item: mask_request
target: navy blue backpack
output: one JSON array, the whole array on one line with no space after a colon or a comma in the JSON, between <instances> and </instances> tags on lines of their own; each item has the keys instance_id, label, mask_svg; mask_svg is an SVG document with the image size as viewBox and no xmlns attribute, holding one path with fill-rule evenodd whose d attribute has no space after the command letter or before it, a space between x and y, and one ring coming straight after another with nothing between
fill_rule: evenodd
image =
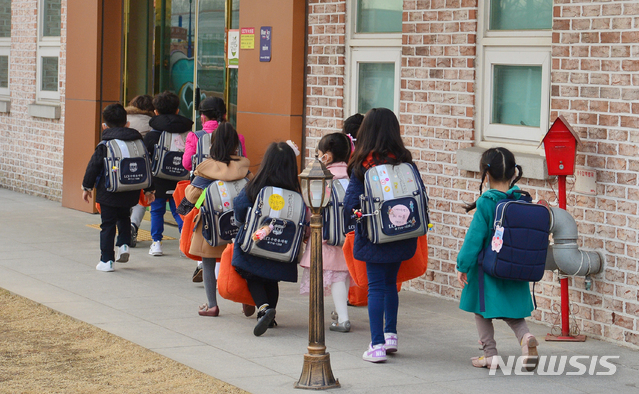
<instances>
[{"instance_id":1,"label":"navy blue backpack","mask_svg":"<svg viewBox=\"0 0 639 394\"><path fill-rule=\"evenodd\" d=\"M546 206L532 203L532 199L529 193L521 190L516 190L507 194L507 198L497 203L494 222L491 234L491 244L484 248L478 257L479 275L480 311L485 312L484 289L484 273L497 278L520 281L536 282L543 278L549 241L549 236L551 225L551 212ZM520 196L518 200L516 194Z\"/></svg>"}]
</instances>

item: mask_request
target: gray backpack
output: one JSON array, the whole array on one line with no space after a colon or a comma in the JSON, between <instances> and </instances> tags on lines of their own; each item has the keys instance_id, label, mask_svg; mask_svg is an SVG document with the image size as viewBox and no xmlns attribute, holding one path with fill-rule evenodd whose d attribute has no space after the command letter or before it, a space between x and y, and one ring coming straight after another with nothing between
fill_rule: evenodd
<instances>
[{"instance_id":1,"label":"gray backpack","mask_svg":"<svg viewBox=\"0 0 639 394\"><path fill-rule=\"evenodd\" d=\"M406 163L396 165L378 165L367 170L365 174L365 194L360 197L362 210L366 217L366 229L368 239L375 244L380 244L418 237L424 235L428 228L429 219L428 214L428 199L419 174L413 165Z\"/></svg>"},{"instance_id":2,"label":"gray backpack","mask_svg":"<svg viewBox=\"0 0 639 394\"><path fill-rule=\"evenodd\" d=\"M322 211L323 227L323 238L328 245L337 246L341 246L345 243L346 234L354 230L356 225L356 216L351 213L347 218L344 214L344 197L349 183L349 179L334 179L333 181L330 200L326 208Z\"/></svg>"},{"instance_id":3,"label":"gray backpack","mask_svg":"<svg viewBox=\"0 0 639 394\"><path fill-rule=\"evenodd\" d=\"M212 139L213 133L208 133L204 130L201 130L194 133L198 138L196 149L196 153L192 157L192 169L195 170L199 164L200 164L206 159L210 157L210 150L212 143ZM240 140L240 145L238 149L237 156L243 156L243 148Z\"/></svg>"},{"instance_id":4,"label":"gray backpack","mask_svg":"<svg viewBox=\"0 0 639 394\"><path fill-rule=\"evenodd\" d=\"M150 187L152 179L151 178L149 158L148 153L141 139L131 140L126 141L117 139L99 142L107 147L107 155L104 160L105 172L105 185L108 192L121 192L138 190Z\"/></svg>"},{"instance_id":5,"label":"gray backpack","mask_svg":"<svg viewBox=\"0 0 639 394\"><path fill-rule=\"evenodd\" d=\"M248 181L247 177L236 181L213 181L203 192L204 198L204 202L201 207L200 214L201 220L203 220L202 233L207 242L214 247L219 245L231 243L238 233L239 227L234 218L233 200L243 189Z\"/></svg>"},{"instance_id":6,"label":"gray backpack","mask_svg":"<svg viewBox=\"0 0 639 394\"><path fill-rule=\"evenodd\" d=\"M172 133L163 131L158 142L155 146L152 167L152 175L159 178L179 181L189 179L189 172L182 166L182 158L185 148L186 138L189 132L179 133Z\"/></svg>"},{"instance_id":7,"label":"gray backpack","mask_svg":"<svg viewBox=\"0 0 639 394\"><path fill-rule=\"evenodd\" d=\"M275 187L267 186L260 191L252 208L248 211L245 224L241 229L236 242L240 243L241 249L248 254L281 262L291 263L297 260L305 229L306 207L301 195L297 192ZM264 239L257 241L252 240L253 233L264 226L272 225L272 230Z\"/></svg>"}]
</instances>

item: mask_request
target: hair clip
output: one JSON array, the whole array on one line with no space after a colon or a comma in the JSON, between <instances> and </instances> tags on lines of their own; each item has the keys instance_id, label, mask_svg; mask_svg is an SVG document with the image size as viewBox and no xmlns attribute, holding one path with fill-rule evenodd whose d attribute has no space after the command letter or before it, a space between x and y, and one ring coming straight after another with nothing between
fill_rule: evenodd
<instances>
[{"instance_id":1,"label":"hair clip","mask_svg":"<svg viewBox=\"0 0 639 394\"><path fill-rule=\"evenodd\" d=\"M352 153L355 149L355 146L354 141L357 141L350 135L352 134L347 134L345 135L349 138L351 146L351 151Z\"/></svg>"},{"instance_id":2,"label":"hair clip","mask_svg":"<svg viewBox=\"0 0 639 394\"><path fill-rule=\"evenodd\" d=\"M294 152L296 157L300 155L300 153L299 149L295 143L291 140L287 140L286 143L292 148Z\"/></svg>"},{"instance_id":3,"label":"hair clip","mask_svg":"<svg viewBox=\"0 0 639 394\"><path fill-rule=\"evenodd\" d=\"M492 166L488 163L487 166L489 168Z\"/></svg>"}]
</instances>

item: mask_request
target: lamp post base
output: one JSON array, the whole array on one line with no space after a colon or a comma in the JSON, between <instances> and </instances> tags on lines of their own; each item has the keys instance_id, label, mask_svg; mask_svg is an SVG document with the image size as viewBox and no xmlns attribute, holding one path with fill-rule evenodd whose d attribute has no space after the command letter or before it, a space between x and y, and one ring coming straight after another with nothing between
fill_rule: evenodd
<instances>
[{"instance_id":1,"label":"lamp post base","mask_svg":"<svg viewBox=\"0 0 639 394\"><path fill-rule=\"evenodd\" d=\"M334 378L330 364L330 356L329 352L324 354L305 354L303 368L299 381L296 383L295 388L304 389L312 389L316 390L336 388L340 387L339 381Z\"/></svg>"}]
</instances>

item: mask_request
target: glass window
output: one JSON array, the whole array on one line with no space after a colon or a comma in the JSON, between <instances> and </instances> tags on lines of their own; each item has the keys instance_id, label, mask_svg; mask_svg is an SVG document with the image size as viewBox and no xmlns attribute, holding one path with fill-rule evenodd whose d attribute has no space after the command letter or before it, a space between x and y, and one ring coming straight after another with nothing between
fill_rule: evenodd
<instances>
[{"instance_id":1,"label":"glass window","mask_svg":"<svg viewBox=\"0 0 639 394\"><path fill-rule=\"evenodd\" d=\"M61 0L43 0L42 5L43 5L42 14L42 36L47 37L60 37L61 33Z\"/></svg>"},{"instance_id":2,"label":"glass window","mask_svg":"<svg viewBox=\"0 0 639 394\"><path fill-rule=\"evenodd\" d=\"M542 71L542 66L522 66L494 65L493 74L493 100L492 123L514 125L540 127Z\"/></svg>"},{"instance_id":3,"label":"glass window","mask_svg":"<svg viewBox=\"0 0 639 394\"><path fill-rule=\"evenodd\" d=\"M356 33L393 33L402 32L402 22L403 0L357 0L357 24Z\"/></svg>"},{"instance_id":4,"label":"glass window","mask_svg":"<svg viewBox=\"0 0 639 394\"><path fill-rule=\"evenodd\" d=\"M42 65L41 90L43 91L58 92L58 57L42 57Z\"/></svg>"},{"instance_id":5,"label":"glass window","mask_svg":"<svg viewBox=\"0 0 639 394\"><path fill-rule=\"evenodd\" d=\"M7 38L11 36L11 0L0 0L0 38Z\"/></svg>"},{"instance_id":6,"label":"glass window","mask_svg":"<svg viewBox=\"0 0 639 394\"><path fill-rule=\"evenodd\" d=\"M0 88L8 88L8 75L9 67L8 56L0 56Z\"/></svg>"},{"instance_id":7,"label":"glass window","mask_svg":"<svg viewBox=\"0 0 639 394\"><path fill-rule=\"evenodd\" d=\"M540 30L552 28L552 18L553 0L492 0L490 3L490 30Z\"/></svg>"},{"instance_id":8,"label":"glass window","mask_svg":"<svg viewBox=\"0 0 639 394\"><path fill-rule=\"evenodd\" d=\"M357 108L359 113L366 113L370 108L383 107L393 110L395 106L394 104L395 88L395 63L360 63L358 73L358 101Z\"/></svg>"}]
</instances>

